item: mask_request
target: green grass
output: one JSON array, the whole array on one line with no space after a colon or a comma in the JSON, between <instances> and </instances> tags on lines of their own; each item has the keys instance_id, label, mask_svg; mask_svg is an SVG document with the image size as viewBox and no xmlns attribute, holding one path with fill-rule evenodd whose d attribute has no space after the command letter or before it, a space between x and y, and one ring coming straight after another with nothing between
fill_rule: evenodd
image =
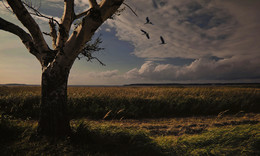
<instances>
[{"instance_id":1,"label":"green grass","mask_svg":"<svg viewBox=\"0 0 260 156\"><path fill-rule=\"evenodd\" d=\"M68 92L68 98L69 114L72 120L71 124L73 131L70 137L60 140L37 136L36 129L39 112L40 92L40 87L0 87L0 155L100 155L104 156L111 155L195 155L260 155L260 113L260 89L256 87L235 86L237 87L121 87L69 87Z\"/></svg>"},{"instance_id":2,"label":"green grass","mask_svg":"<svg viewBox=\"0 0 260 156\"><path fill-rule=\"evenodd\" d=\"M255 125L249 125L231 126L223 128L215 128L205 132L201 134L191 135L186 135L178 138L170 136L166 137L161 137L155 138L158 144L165 148L169 153L174 152L178 155L260 155L260 124Z\"/></svg>"},{"instance_id":3,"label":"green grass","mask_svg":"<svg viewBox=\"0 0 260 156\"><path fill-rule=\"evenodd\" d=\"M202 132L197 134L185 134L177 136L171 135L154 135L148 130L141 127L143 126L130 127L128 122L116 121L104 121L82 120L73 120L71 123L73 130L73 134L69 137L65 139L59 140L43 137L36 136L36 130L37 122L30 120L5 119L1 118L0 123L0 128L1 142L0 147L1 155L86 155L93 156L100 155L104 156L109 155L132 155L153 155L157 156L164 155L166 156L177 155L181 156L186 155L260 155L260 124L250 124L232 125L220 127L209 127ZM147 120L142 123L153 125L164 124L165 121L147 121ZM139 122L130 120L129 122L138 123Z\"/></svg>"},{"instance_id":4,"label":"green grass","mask_svg":"<svg viewBox=\"0 0 260 156\"><path fill-rule=\"evenodd\" d=\"M217 115L220 112L228 110L227 114L235 114L241 111L259 113L260 111L260 89L251 87L250 88L238 87L187 87L183 88L171 87L69 87L68 92L68 102L70 117L73 118L79 118L86 117L96 119L102 119L107 114L106 118L108 119L133 118L149 118L172 117ZM28 118L38 119L40 96L40 87L0 87L0 112L6 114L25 119Z\"/></svg>"},{"instance_id":5,"label":"green grass","mask_svg":"<svg viewBox=\"0 0 260 156\"><path fill-rule=\"evenodd\" d=\"M131 130L118 127L114 127L101 125L94 125L85 123L83 124L80 120L73 126L73 134L69 137L65 139L59 140L51 138L37 136L36 131L36 122L29 123L29 121L17 120L1 119L0 123L1 145L0 147L1 155L71 155L143 155L147 154L156 156L159 155L164 155L160 149L146 133L140 130Z\"/></svg>"}]
</instances>

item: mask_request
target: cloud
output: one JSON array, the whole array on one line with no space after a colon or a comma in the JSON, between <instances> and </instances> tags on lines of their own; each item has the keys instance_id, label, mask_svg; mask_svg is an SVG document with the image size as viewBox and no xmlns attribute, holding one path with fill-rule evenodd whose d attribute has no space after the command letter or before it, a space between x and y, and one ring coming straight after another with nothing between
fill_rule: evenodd
<instances>
[{"instance_id":1,"label":"cloud","mask_svg":"<svg viewBox=\"0 0 260 156\"><path fill-rule=\"evenodd\" d=\"M117 70L107 70L109 71L99 72L92 72L88 73L89 76L93 78L98 78L102 79L111 78L117 76L119 71Z\"/></svg>"},{"instance_id":2,"label":"cloud","mask_svg":"<svg viewBox=\"0 0 260 156\"><path fill-rule=\"evenodd\" d=\"M157 82L166 81L170 82L187 81L210 80L243 80L247 79L260 80L260 72L258 69L259 65L258 58L253 59L252 57L250 62L248 58L240 58L235 56L228 59L221 59L217 60L212 58L201 58L194 61L189 65L181 66L177 66L170 64L162 64L151 61L146 61L139 69L135 68L125 73L124 76L125 79L133 80L152 81Z\"/></svg>"},{"instance_id":3,"label":"cloud","mask_svg":"<svg viewBox=\"0 0 260 156\"><path fill-rule=\"evenodd\" d=\"M240 6L238 1L232 3L222 0L218 1L212 0L199 0L193 1L185 0L181 1L173 0L149 0L138 0L138 6L136 1L131 1L130 5L135 9L139 16L138 18L135 16L128 10L122 13L116 20L107 22L112 26L117 27L117 36L122 40L130 41L135 47L134 55L143 58L173 58L177 57L188 58L199 58L213 54L218 57L226 57L232 55L236 55L239 53L244 53L245 49L251 53L256 53L255 51L251 51L252 47L246 47L251 43L260 39L259 35L256 35L259 31L260 22L256 20L259 12L256 8L251 11L245 7ZM143 29L150 34L151 39L147 40L145 36L144 37L139 29ZM163 46L159 45L160 41L159 36L163 36L167 43L167 44ZM154 25L144 25L146 16L150 18ZM258 4L260 3L255 1L250 1L251 5L249 6L253 6L252 2ZM258 45L256 49L260 49ZM230 7L225 6L226 4Z\"/></svg>"},{"instance_id":4,"label":"cloud","mask_svg":"<svg viewBox=\"0 0 260 156\"><path fill-rule=\"evenodd\" d=\"M256 43L260 40L260 22L258 18L260 2L251 0L247 1L239 0L235 1L213 0L197 0L193 1L185 0L181 1L173 0L138 0L138 6L136 0L129 3L139 15L138 19L129 10L122 13L122 16L117 17L117 20L106 22L111 26L116 27L118 39L129 41L135 48L133 54L138 57L148 60L139 68L135 68L125 73L124 77L128 79L143 80L168 81L191 80L222 80L251 79L253 81L259 77L258 67L260 66L260 44ZM183 59L195 59L192 63L179 66L161 61L155 60L165 60L170 58L174 59L178 58ZM140 29L147 31L152 39L147 40L141 33ZM155 25L144 25L147 15ZM159 36L163 36L167 44L161 46Z\"/></svg>"},{"instance_id":5,"label":"cloud","mask_svg":"<svg viewBox=\"0 0 260 156\"><path fill-rule=\"evenodd\" d=\"M211 54L222 46L223 42L234 33L236 21L226 10L214 7L210 5L212 3L206 3L203 1L182 1L180 2L175 0L171 1L167 0L163 1L154 0L152 1L140 0L138 2L138 6L132 5L140 17L136 18L129 10L125 12L114 21L107 22L112 26L117 28L117 34L120 39L130 41L135 46L135 50L134 54L138 57L147 58L167 58L171 57L198 58ZM147 40L141 33L140 29L143 29L150 34L151 39ZM155 25L144 25L146 16L148 16ZM167 43L167 44L163 46L159 45L160 41L160 36L163 36ZM133 2L129 4L137 4Z\"/></svg>"}]
</instances>

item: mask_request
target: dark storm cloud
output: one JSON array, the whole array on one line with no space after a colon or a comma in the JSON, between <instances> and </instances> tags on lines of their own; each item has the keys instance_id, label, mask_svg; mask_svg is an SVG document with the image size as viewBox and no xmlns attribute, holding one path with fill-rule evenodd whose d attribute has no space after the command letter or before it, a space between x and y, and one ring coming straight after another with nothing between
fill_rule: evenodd
<instances>
[{"instance_id":1,"label":"dark storm cloud","mask_svg":"<svg viewBox=\"0 0 260 156\"><path fill-rule=\"evenodd\" d=\"M124 75L128 78L143 79L161 81L166 80L170 81L181 80L223 80L252 79L252 81L260 78L260 74L258 70L260 66L260 45L256 42L260 40L260 21L258 20L259 8L256 7L260 2L250 0L245 2L241 0L234 1L214 0L199 0L193 1L185 0L181 1L173 0L161 1L157 0L153 0L151 4L153 7L149 7L149 1L140 0L138 8L148 8L143 11L140 9L141 19L148 15L152 16L155 26L147 27L145 31L150 32L151 39L145 42L142 37L137 38L132 35L138 36L139 32L134 29L143 26L132 22L131 16L126 15L119 20L116 24L119 38L125 40L131 41L135 45L135 50L134 54L138 57L145 58L147 61L140 68L136 68L131 70ZM164 47L156 44L159 40L155 37L163 35L167 43ZM177 63L165 61L168 57L176 61L190 59L190 62ZM168 5L159 5L162 3Z\"/></svg>"}]
</instances>

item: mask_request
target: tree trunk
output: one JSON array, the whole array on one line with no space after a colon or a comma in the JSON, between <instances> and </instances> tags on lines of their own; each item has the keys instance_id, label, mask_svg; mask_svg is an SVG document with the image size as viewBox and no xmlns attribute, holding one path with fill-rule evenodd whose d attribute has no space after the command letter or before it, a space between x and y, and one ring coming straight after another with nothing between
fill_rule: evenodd
<instances>
[{"instance_id":1,"label":"tree trunk","mask_svg":"<svg viewBox=\"0 0 260 156\"><path fill-rule=\"evenodd\" d=\"M41 99L41 103L40 110L41 108L40 118L38 124L38 133L41 135L45 135L55 137L63 137L68 135L71 131L69 119L67 111L67 85L69 73L69 69L64 68L60 66L55 66L55 68L51 67L49 67L43 70L42 77L42 81L41 88L42 86Z\"/></svg>"}]
</instances>

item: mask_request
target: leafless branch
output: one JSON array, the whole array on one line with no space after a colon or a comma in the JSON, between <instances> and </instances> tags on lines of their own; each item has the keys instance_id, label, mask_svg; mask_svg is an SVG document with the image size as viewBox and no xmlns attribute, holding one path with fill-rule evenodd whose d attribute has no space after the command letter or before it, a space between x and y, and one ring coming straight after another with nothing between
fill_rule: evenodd
<instances>
[{"instance_id":1,"label":"leafless branch","mask_svg":"<svg viewBox=\"0 0 260 156\"><path fill-rule=\"evenodd\" d=\"M122 3L127 6L134 14L138 17L138 16L134 10L127 4L124 2Z\"/></svg>"},{"instance_id":2,"label":"leafless branch","mask_svg":"<svg viewBox=\"0 0 260 156\"><path fill-rule=\"evenodd\" d=\"M35 8L36 10L40 10L39 9L41 6L41 0L22 0L23 2L27 4L33 8ZM40 3L37 3L38 2Z\"/></svg>"},{"instance_id":3,"label":"leafless branch","mask_svg":"<svg viewBox=\"0 0 260 156\"><path fill-rule=\"evenodd\" d=\"M37 49L36 48L34 42L33 44L33 40L31 36L21 28L18 26L5 20L0 17L0 30L3 30L11 33L18 36L22 41L23 43L29 51L29 52L35 56L36 56L37 59L40 60L40 57Z\"/></svg>"},{"instance_id":4,"label":"leafless branch","mask_svg":"<svg viewBox=\"0 0 260 156\"><path fill-rule=\"evenodd\" d=\"M121 9L119 9L109 18L111 19L115 19L116 16L120 16L121 15L121 11L122 13L125 9L125 7Z\"/></svg>"},{"instance_id":5,"label":"leafless branch","mask_svg":"<svg viewBox=\"0 0 260 156\"><path fill-rule=\"evenodd\" d=\"M57 33L56 28L56 24L60 25L59 24L59 22L52 17L47 17L49 16L44 15L37 10L39 9L34 8L32 5L32 3L28 3L27 1L22 3L24 4L24 5L33 11L34 12L28 12L31 14L36 16L41 17L48 19L49 19L50 33L43 32L43 34L47 35L52 37L52 43L54 50L56 47Z\"/></svg>"},{"instance_id":6,"label":"leafless branch","mask_svg":"<svg viewBox=\"0 0 260 156\"><path fill-rule=\"evenodd\" d=\"M90 8L97 8L98 6L97 1L95 0L89 0Z\"/></svg>"},{"instance_id":7,"label":"leafless branch","mask_svg":"<svg viewBox=\"0 0 260 156\"><path fill-rule=\"evenodd\" d=\"M63 52L63 49L62 49L65 45L65 43L67 40L69 36L69 32L72 24L75 19L74 4L74 0L64 0L64 11L62 16L61 21L59 25L57 40L56 44L57 48L61 49Z\"/></svg>"},{"instance_id":8,"label":"leafless branch","mask_svg":"<svg viewBox=\"0 0 260 156\"><path fill-rule=\"evenodd\" d=\"M96 57L90 57L92 58L88 58L88 60L86 60L91 62L91 60L95 59L96 60L103 66L107 66L105 64Z\"/></svg>"},{"instance_id":9,"label":"leafless branch","mask_svg":"<svg viewBox=\"0 0 260 156\"><path fill-rule=\"evenodd\" d=\"M37 48L38 48L42 55L44 51L48 51L49 49L49 47L44 38L40 28L38 24L36 23L35 19L33 19L31 15L28 11L28 10L21 0L6 0L14 13L18 19L24 26L26 28L27 28L30 33Z\"/></svg>"},{"instance_id":10,"label":"leafless branch","mask_svg":"<svg viewBox=\"0 0 260 156\"><path fill-rule=\"evenodd\" d=\"M115 19L116 16L120 16L121 15L121 11L122 13L125 9L125 7L121 9L119 9L109 18L111 19ZM134 13L134 15L138 17L138 16L134 10L127 4L124 2L123 3L124 5L131 10L132 13Z\"/></svg>"},{"instance_id":11,"label":"leafless branch","mask_svg":"<svg viewBox=\"0 0 260 156\"><path fill-rule=\"evenodd\" d=\"M89 9L87 10L86 11L79 14L75 16L75 19L81 18L82 17L86 15L87 15L87 13L91 10Z\"/></svg>"},{"instance_id":12,"label":"leafless branch","mask_svg":"<svg viewBox=\"0 0 260 156\"><path fill-rule=\"evenodd\" d=\"M35 8L28 4L24 2L22 2L25 6L32 10L34 12L29 12L30 14L40 17L55 21L55 23L59 25L59 22L55 19L53 17L49 17L45 15L44 15L41 13Z\"/></svg>"},{"instance_id":13,"label":"leafless branch","mask_svg":"<svg viewBox=\"0 0 260 156\"><path fill-rule=\"evenodd\" d=\"M42 32L44 35L51 36L51 34L46 32Z\"/></svg>"},{"instance_id":14,"label":"leafless branch","mask_svg":"<svg viewBox=\"0 0 260 156\"><path fill-rule=\"evenodd\" d=\"M102 42L100 35L94 42L95 43L89 43L91 42L86 43L86 44L83 49L81 53L80 52L80 56L78 56L78 60L79 59L83 57L86 57L87 61L88 61L92 62L90 61L94 59L96 60L103 66L105 66L105 64L96 57L93 56L93 52L94 53L105 49L101 47L100 46L100 45Z\"/></svg>"},{"instance_id":15,"label":"leafless branch","mask_svg":"<svg viewBox=\"0 0 260 156\"><path fill-rule=\"evenodd\" d=\"M97 2L95 1L97 0L89 0L90 8L87 10L75 16L75 19L81 18L82 17L86 15L87 15L87 14L90 10L92 8L97 8L98 6Z\"/></svg>"}]
</instances>

